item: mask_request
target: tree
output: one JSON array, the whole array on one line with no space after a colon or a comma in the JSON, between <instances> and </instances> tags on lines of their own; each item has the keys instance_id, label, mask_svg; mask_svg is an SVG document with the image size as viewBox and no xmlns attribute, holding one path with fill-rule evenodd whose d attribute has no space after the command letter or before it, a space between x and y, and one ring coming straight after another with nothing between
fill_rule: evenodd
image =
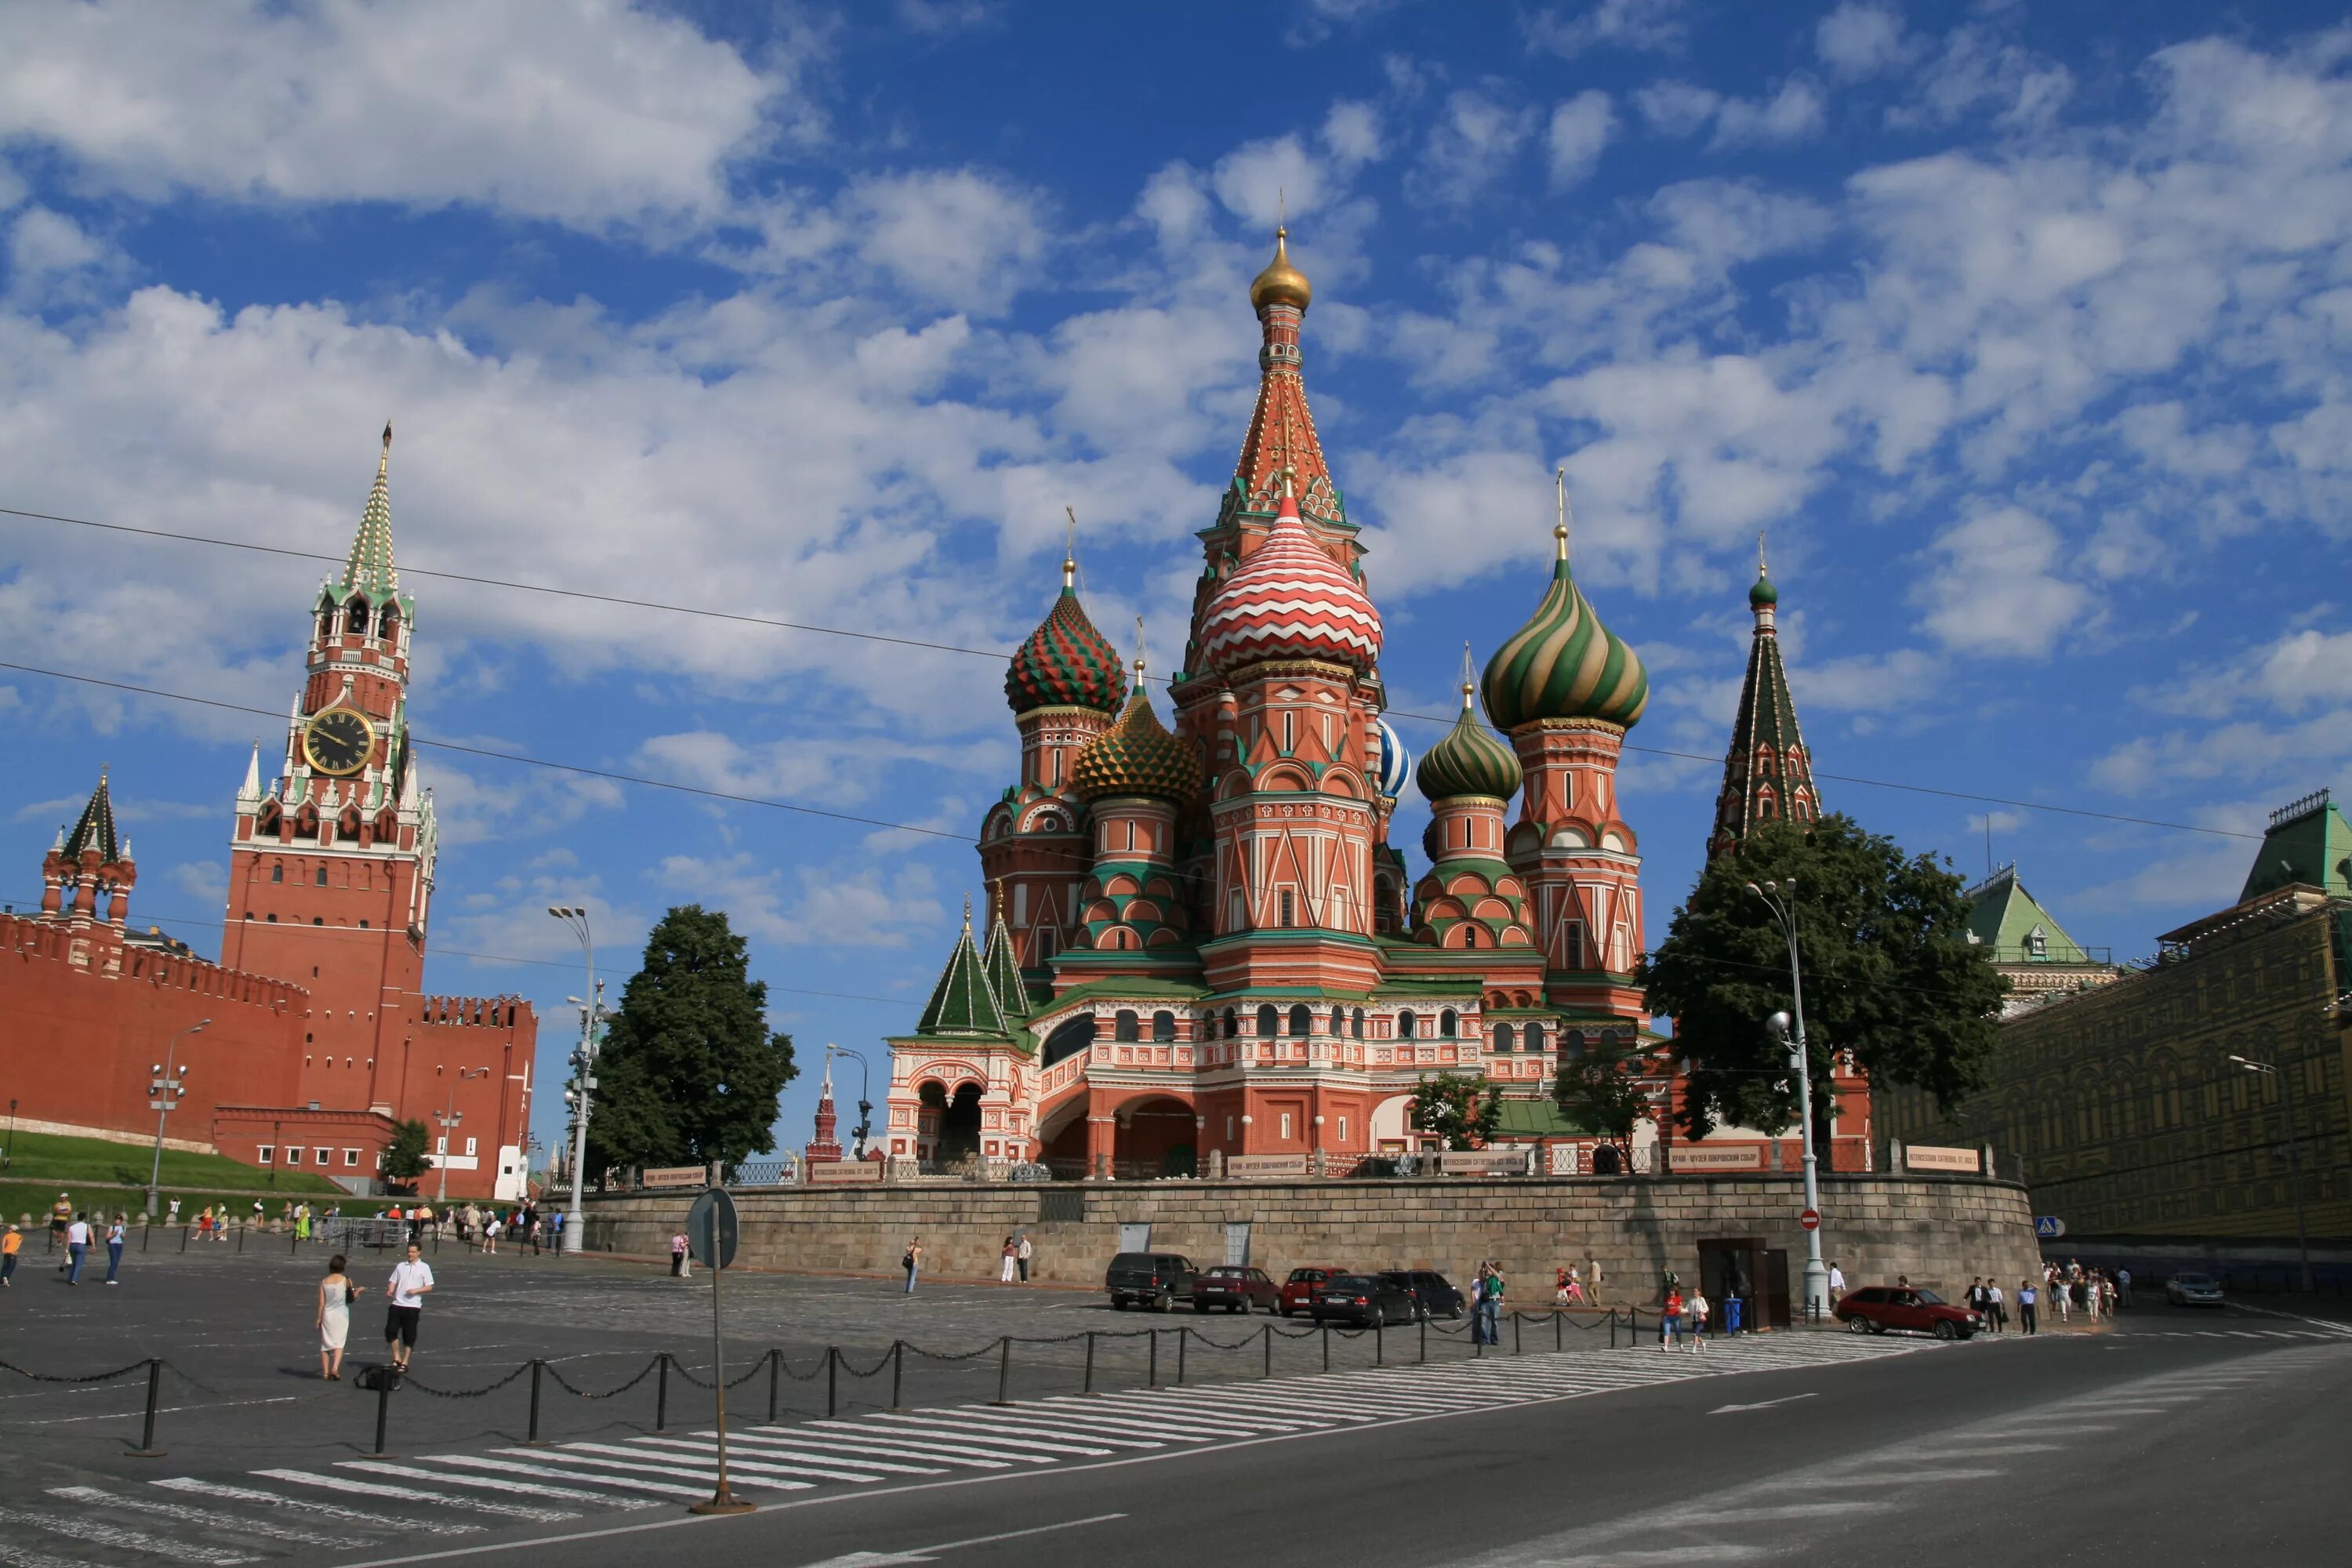
<instances>
[{"instance_id":1,"label":"tree","mask_svg":"<svg viewBox=\"0 0 2352 1568\"><path fill-rule=\"evenodd\" d=\"M421 1120L408 1120L397 1123L392 1139L386 1148L382 1169L388 1182L412 1182L431 1168L427 1153L430 1137L426 1124Z\"/></svg>"},{"instance_id":2,"label":"tree","mask_svg":"<svg viewBox=\"0 0 2352 1568\"><path fill-rule=\"evenodd\" d=\"M1675 1018L1675 1045L1691 1065L1679 1120L1694 1138L1727 1121L1777 1132L1795 1123L1797 1089L1785 1047L1770 1039L1764 1022L1773 1012L1792 1010L1787 940L1769 907L1747 887L1772 879L1786 895L1793 880L1817 1137L1827 1133L1830 1053L1848 1050L1873 1084L1918 1087L1947 1108L1984 1082L2005 980L1992 969L1990 950L1966 941L1963 879L1927 854L1907 858L1897 845L1838 814L1808 824L1780 820L1760 825L1732 852L1713 858L1639 976L1652 1011Z\"/></svg>"},{"instance_id":3,"label":"tree","mask_svg":"<svg viewBox=\"0 0 2352 1568\"><path fill-rule=\"evenodd\" d=\"M1647 1060L1616 1041L1603 1040L1588 1046L1584 1052L1567 1060L1557 1071L1552 1092L1559 1110L1597 1136L1619 1147L1630 1169L1633 1134L1640 1122L1652 1114L1652 1097L1643 1080Z\"/></svg>"},{"instance_id":4,"label":"tree","mask_svg":"<svg viewBox=\"0 0 2352 1568\"><path fill-rule=\"evenodd\" d=\"M1501 1089L1482 1073L1473 1077L1423 1077L1409 1109L1410 1125L1419 1131L1439 1134L1450 1150L1469 1150L1491 1141L1499 1127Z\"/></svg>"},{"instance_id":5,"label":"tree","mask_svg":"<svg viewBox=\"0 0 2352 1568\"><path fill-rule=\"evenodd\" d=\"M792 1038L766 1026L766 984L749 978L746 943L731 931L725 913L688 905L671 909L648 935L641 969L629 980L597 1059L590 1124L588 1168L740 1162L751 1154L772 1151L779 1097L795 1073Z\"/></svg>"}]
</instances>

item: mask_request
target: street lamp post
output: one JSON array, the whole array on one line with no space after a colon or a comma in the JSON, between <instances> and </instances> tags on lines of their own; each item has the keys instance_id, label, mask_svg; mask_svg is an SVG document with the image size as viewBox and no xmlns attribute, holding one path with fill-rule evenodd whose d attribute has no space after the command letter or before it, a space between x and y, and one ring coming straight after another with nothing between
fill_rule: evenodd
<instances>
[{"instance_id":1,"label":"street lamp post","mask_svg":"<svg viewBox=\"0 0 2352 1568\"><path fill-rule=\"evenodd\" d=\"M549 914L566 924L583 948L588 983L582 1004L582 1042L573 1058L573 1086L565 1092L572 1111L569 1211L563 1227L563 1251L576 1253L581 1251L585 1234L582 1208L585 1140L590 1114L591 1096L596 1082L593 1070L596 1048L595 1029L601 1012L601 984L595 977L593 941L587 910L577 906L550 906Z\"/></svg>"},{"instance_id":2,"label":"street lamp post","mask_svg":"<svg viewBox=\"0 0 2352 1568\"><path fill-rule=\"evenodd\" d=\"M13 1097L9 1102L9 1133L7 1146L5 1150L0 1150L0 1170L13 1164L13 1152L18 1105L19 1101Z\"/></svg>"},{"instance_id":3,"label":"street lamp post","mask_svg":"<svg viewBox=\"0 0 2352 1568\"><path fill-rule=\"evenodd\" d=\"M861 1067L861 1097L858 1102L859 1120L853 1132L853 1143L856 1158L863 1161L870 1135L870 1079L866 1058L855 1048L839 1047L829 1043L826 1048L829 1054L855 1058Z\"/></svg>"},{"instance_id":4,"label":"street lamp post","mask_svg":"<svg viewBox=\"0 0 2352 1568\"><path fill-rule=\"evenodd\" d=\"M182 1078L175 1076L175 1052L178 1040L203 1031L212 1021L207 1017L169 1037L164 1062L154 1065L151 1087L150 1108L158 1111L158 1123L146 1200L147 1212L152 1215L159 1207L160 1163L167 1117L184 1090ZM12 1100L12 1142L14 1108Z\"/></svg>"},{"instance_id":5,"label":"street lamp post","mask_svg":"<svg viewBox=\"0 0 2352 1568\"><path fill-rule=\"evenodd\" d=\"M1817 1163L1810 1080L1810 1061L1803 1017L1795 880L1790 878L1784 884L1774 881L1747 884L1747 890L1766 906L1782 930L1788 947L1794 1011L1790 1064L1800 1077L1805 1209L1814 1219L1805 1230L1807 1254L1803 1278L1808 1320L1820 1321L1829 1310L1827 1271L1822 1257ZM1777 1039L1790 1039L1790 1019L1776 1012L1766 1024Z\"/></svg>"},{"instance_id":6,"label":"street lamp post","mask_svg":"<svg viewBox=\"0 0 2352 1568\"><path fill-rule=\"evenodd\" d=\"M489 1069L486 1068L464 1068L450 1081L447 1103L443 1112L436 1113L436 1119L442 1130L436 1205L446 1205L447 1194L447 1173L452 1153L452 1138L455 1129L462 1123L463 1116L455 1107L456 1091L460 1082L488 1076Z\"/></svg>"},{"instance_id":7,"label":"street lamp post","mask_svg":"<svg viewBox=\"0 0 2352 1568\"><path fill-rule=\"evenodd\" d=\"M2292 1079L2273 1063L2256 1061L2233 1053L2227 1058L2242 1070L2273 1079L2280 1086L2285 1123L2291 1188L2295 1216L2300 1269L2300 1289L2306 1294L2314 1292L2315 1285L2308 1248L2305 1205L2296 1130Z\"/></svg>"}]
</instances>

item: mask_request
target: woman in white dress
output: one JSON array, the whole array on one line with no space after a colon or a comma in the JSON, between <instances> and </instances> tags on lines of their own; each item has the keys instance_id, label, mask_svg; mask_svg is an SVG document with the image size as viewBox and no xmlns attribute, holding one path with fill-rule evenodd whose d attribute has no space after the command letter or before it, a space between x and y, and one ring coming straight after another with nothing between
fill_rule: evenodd
<instances>
[{"instance_id":1,"label":"woman in white dress","mask_svg":"<svg viewBox=\"0 0 2352 1568\"><path fill-rule=\"evenodd\" d=\"M340 1380L340 1370L348 1334L351 1303L363 1291L345 1275L347 1258L339 1253L331 1258L327 1273L318 1286L316 1324L320 1337L322 1379Z\"/></svg>"}]
</instances>

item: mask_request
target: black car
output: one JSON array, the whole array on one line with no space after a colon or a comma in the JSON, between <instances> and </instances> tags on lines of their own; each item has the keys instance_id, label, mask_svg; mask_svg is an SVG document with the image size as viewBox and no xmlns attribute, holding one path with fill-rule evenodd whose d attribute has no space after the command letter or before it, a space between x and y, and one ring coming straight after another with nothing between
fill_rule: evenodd
<instances>
[{"instance_id":1,"label":"black car","mask_svg":"<svg viewBox=\"0 0 2352 1568\"><path fill-rule=\"evenodd\" d=\"M1195 1312L1205 1313L1213 1307L1221 1307L1230 1312L1248 1313L1261 1307L1270 1314L1277 1310L1279 1289L1265 1270L1252 1266L1215 1266L1196 1275L1191 1300Z\"/></svg>"},{"instance_id":2,"label":"black car","mask_svg":"<svg viewBox=\"0 0 2352 1568\"><path fill-rule=\"evenodd\" d=\"M1349 1274L1334 1277L1313 1300L1308 1310L1317 1321L1342 1321L1359 1327L1378 1327L1387 1323L1413 1321L1417 1311L1414 1296L1391 1275Z\"/></svg>"},{"instance_id":3,"label":"black car","mask_svg":"<svg viewBox=\"0 0 2352 1568\"><path fill-rule=\"evenodd\" d=\"M1192 1260L1182 1255L1137 1252L1117 1254L1108 1268L1105 1286L1113 1308L1123 1310L1132 1301L1165 1312L1177 1299L1191 1300L1197 1272Z\"/></svg>"},{"instance_id":4,"label":"black car","mask_svg":"<svg viewBox=\"0 0 2352 1568\"><path fill-rule=\"evenodd\" d=\"M1381 1278L1396 1284L1412 1298L1419 1316L1460 1319L1466 1310L1466 1300L1461 1290L1435 1270L1384 1270Z\"/></svg>"}]
</instances>

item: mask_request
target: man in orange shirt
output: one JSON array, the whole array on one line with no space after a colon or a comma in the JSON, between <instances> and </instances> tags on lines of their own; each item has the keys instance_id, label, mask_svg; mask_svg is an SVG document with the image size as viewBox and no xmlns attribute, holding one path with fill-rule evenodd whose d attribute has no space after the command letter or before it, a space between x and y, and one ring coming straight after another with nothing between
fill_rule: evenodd
<instances>
[{"instance_id":1,"label":"man in orange shirt","mask_svg":"<svg viewBox=\"0 0 2352 1568\"><path fill-rule=\"evenodd\" d=\"M7 1227L4 1237L0 1237L0 1287L13 1287L13 1277L23 1244L23 1237L17 1225L11 1223Z\"/></svg>"}]
</instances>

